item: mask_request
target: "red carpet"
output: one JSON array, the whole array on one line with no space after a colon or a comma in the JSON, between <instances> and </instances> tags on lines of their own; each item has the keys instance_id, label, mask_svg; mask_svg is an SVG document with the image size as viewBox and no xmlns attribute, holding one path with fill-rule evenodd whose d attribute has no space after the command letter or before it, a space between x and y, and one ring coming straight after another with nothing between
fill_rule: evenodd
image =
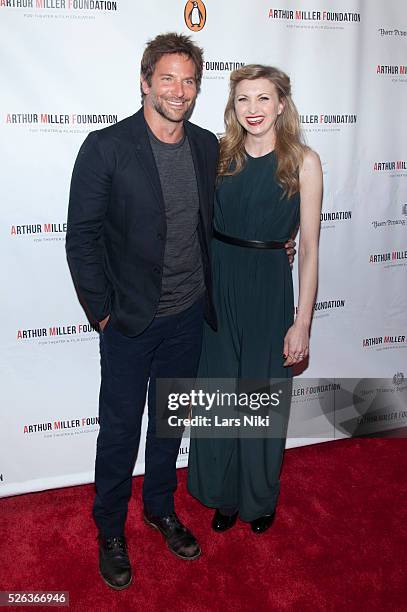
<instances>
[{"instance_id":1,"label":"red carpet","mask_svg":"<svg viewBox=\"0 0 407 612\"><path fill-rule=\"evenodd\" d=\"M181 612L254 611L385 611L407 610L407 452L407 441L402 439L351 439L286 450L278 514L271 531L259 536L251 533L248 525L240 522L227 534L213 534L209 527L212 511L203 507L186 493L185 470L179 470L179 486L176 497L177 511L200 540L204 554L199 560L187 562L178 559L165 548L161 535L144 524L140 514L141 478L134 478L134 492L129 512L127 533L135 577L133 585L124 592L111 591L100 579L97 569L96 533L91 516L93 486L89 485L0 499L0 590L64 590L70 592L70 610L93 611L177 611Z\"/></svg>"}]
</instances>

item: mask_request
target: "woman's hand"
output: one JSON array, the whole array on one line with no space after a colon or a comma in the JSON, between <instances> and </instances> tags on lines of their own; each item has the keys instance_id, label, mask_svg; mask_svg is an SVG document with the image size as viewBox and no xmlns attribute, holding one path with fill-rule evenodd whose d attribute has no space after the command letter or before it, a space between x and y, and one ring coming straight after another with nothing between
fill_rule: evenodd
<instances>
[{"instance_id":1,"label":"woman's hand","mask_svg":"<svg viewBox=\"0 0 407 612\"><path fill-rule=\"evenodd\" d=\"M284 341L283 356L285 359L283 366L289 366L301 362L309 355L309 325L302 323L297 320L289 329L286 334Z\"/></svg>"}]
</instances>

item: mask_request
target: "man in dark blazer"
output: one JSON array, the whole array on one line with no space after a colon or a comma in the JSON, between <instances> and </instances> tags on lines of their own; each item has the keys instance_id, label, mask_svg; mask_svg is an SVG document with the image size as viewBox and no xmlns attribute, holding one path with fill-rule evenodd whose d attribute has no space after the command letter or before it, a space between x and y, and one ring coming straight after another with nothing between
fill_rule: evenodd
<instances>
[{"instance_id":1,"label":"man in dark blazer","mask_svg":"<svg viewBox=\"0 0 407 612\"><path fill-rule=\"evenodd\" d=\"M132 475L139 445L141 422L148 387L149 426L147 432L143 497L145 521L162 533L171 551L182 559L194 559L200 555L200 547L192 533L183 525L175 513L173 496L176 486L176 464L181 438L163 438L156 435L155 411L156 397L155 381L159 378L195 378L200 354L203 319L216 329L216 317L212 303L209 255L214 187L218 152L218 144L215 135L187 121L202 83L202 51L186 36L166 33L148 43L141 62L142 109L132 116L108 128L90 133L81 147L74 168L71 185L66 243L68 261L78 296L88 316L100 328L101 384L99 404L100 426L96 452L94 517L99 531L99 566L103 579L111 588L124 589L131 583L132 575L124 532L128 502L131 495Z\"/></svg>"}]
</instances>

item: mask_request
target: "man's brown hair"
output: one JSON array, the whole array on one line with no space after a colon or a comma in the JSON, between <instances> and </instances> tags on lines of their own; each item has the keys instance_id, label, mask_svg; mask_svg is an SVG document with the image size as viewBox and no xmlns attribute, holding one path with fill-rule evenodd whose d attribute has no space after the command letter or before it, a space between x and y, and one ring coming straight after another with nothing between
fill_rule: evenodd
<instances>
[{"instance_id":1,"label":"man's brown hair","mask_svg":"<svg viewBox=\"0 0 407 612\"><path fill-rule=\"evenodd\" d=\"M141 74L149 86L151 85L151 78L157 63L164 54L181 54L186 56L192 60L195 66L195 73L197 92L199 94L202 77L203 67L203 50L194 43L189 36L175 33L169 33L165 34L161 34L148 42L142 57L141 64Z\"/></svg>"}]
</instances>

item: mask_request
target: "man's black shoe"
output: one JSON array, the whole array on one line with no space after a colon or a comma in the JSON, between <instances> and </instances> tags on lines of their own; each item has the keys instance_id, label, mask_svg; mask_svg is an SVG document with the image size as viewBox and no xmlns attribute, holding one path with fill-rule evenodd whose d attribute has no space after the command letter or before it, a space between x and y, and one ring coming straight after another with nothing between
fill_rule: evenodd
<instances>
[{"instance_id":1,"label":"man's black shoe","mask_svg":"<svg viewBox=\"0 0 407 612\"><path fill-rule=\"evenodd\" d=\"M275 516L275 512L270 515L265 515L258 518L250 522L252 531L257 534L263 533L273 524Z\"/></svg>"},{"instance_id":2,"label":"man's black shoe","mask_svg":"<svg viewBox=\"0 0 407 612\"><path fill-rule=\"evenodd\" d=\"M98 537L99 543L99 567L101 576L108 586L119 591L126 588L132 583L132 571L127 551L126 541L124 536L118 537L104 537L100 533Z\"/></svg>"},{"instance_id":3,"label":"man's black shoe","mask_svg":"<svg viewBox=\"0 0 407 612\"><path fill-rule=\"evenodd\" d=\"M232 515L225 515L221 513L219 509L217 509L212 520L212 529L218 532L222 532L227 530L234 526L237 520L238 512L237 512Z\"/></svg>"},{"instance_id":4,"label":"man's black shoe","mask_svg":"<svg viewBox=\"0 0 407 612\"><path fill-rule=\"evenodd\" d=\"M175 512L163 517L158 517L150 515L146 510L144 513L144 519L147 524L160 531L166 540L168 548L177 556L186 560L192 560L198 558L201 554L201 549L195 537L179 520Z\"/></svg>"}]
</instances>

